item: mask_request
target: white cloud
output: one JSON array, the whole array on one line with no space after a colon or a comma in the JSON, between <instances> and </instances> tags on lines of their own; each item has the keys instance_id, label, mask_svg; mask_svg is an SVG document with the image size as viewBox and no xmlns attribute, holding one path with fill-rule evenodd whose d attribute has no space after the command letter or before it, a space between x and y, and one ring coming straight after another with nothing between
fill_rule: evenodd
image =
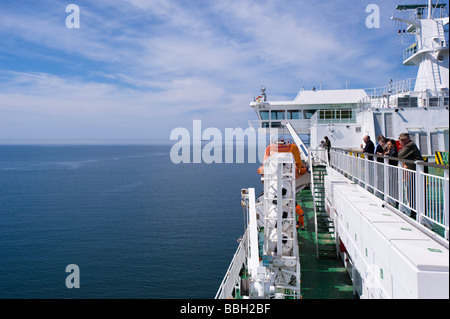
<instances>
[{"instance_id":1,"label":"white cloud","mask_svg":"<svg viewBox=\"0 0 450 319\"><path fill-rule=\"evenodd\" d=\"M355 87L371 83L381 87L393 75L385 75L395 64L385 58L380 40L389 30L380 30L378 35L364 28L365 5L359 1L331 1L322 2L296 1L197 1L189 3L174 0L146 1L141 0L111 1L104 0L87 3L80 1L81 17L81 29L66 29L64 22L67 14L62 3L43 2L40 14L26 6L10 9L0 20L0 37L5 39L0 55L16 51L16 60L10 65L0 65L0 69L7 71L0 75L0 138L5 135L12 136L20 129L12 124L26 121L44 135L58 134L59 125L49 123L46 119L50 118L74 128L66 134L77 138L76 124L84 127L84 134L116 136L122 134L132 135L133 130L153 136L168 137L167 130L180 125L187 125L195 118L205 119L217 127L246 126L246 120L255 118L248 104L262 84L267 85L269 98L293 98L301 87L317 86L321 80L325 88L344 87L347 79ZM29 69L22 67L31 61L42 61ZM96 120L104 129L100 134L96 129Z\"/></svg>"}]
</instances>

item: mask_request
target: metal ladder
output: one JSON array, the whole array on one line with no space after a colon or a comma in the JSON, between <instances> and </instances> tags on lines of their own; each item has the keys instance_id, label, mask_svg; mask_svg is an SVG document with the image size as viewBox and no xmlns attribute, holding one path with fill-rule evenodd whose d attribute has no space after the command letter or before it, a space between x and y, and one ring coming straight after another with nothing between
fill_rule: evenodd
<instances>
[{"instance_id":1,"label":"metal ladder","mask_svg":"<svg viewBox=\"0 0 450 319\"><path fill-rule=\"evenodd\" d=\"M433 79L436 90L438 90L438 87L441 85L442 81L440 72L438 64L430 59L429 61L431 64L431 70L433 77ZM437 22L436 20L437 27L438 39L438 46L440 46L444 47L448 44L446 44L445 32L443 26L443 22L438 20Z\"/></svg>"},{"instance_id":2,"label":"metal ladder","mask_svg":"<svg viewBox=\"0 0 450 319\"><path fill-rule=\"evenodd\" d=\"M432 71L434 83L436 89L437 91L441 83L441 78L438 64L430 60Z\"/></svg>"},{"instance_id":3,"label":"metal ladder","mask_svg":"<svg viewBox=\"0 0 450 319\"><path fill-rule=\"evenodd\" d=\"M315 230L316 252L318 259L326 257L327 258L337 258L334 230L334 223L326 211L325 200L325 176L327 173L325 165L312 165L311 183L311 187L313 195L315 218Z\"/></svg>"},{"instance_id":4,"label":"metal ladder","mask_svg":"<svg viewBox=\"0 0 450 319\"><path fill-rule=\"evenodd\" d=\"M444 47L447 46L445 35L445 31L443 25L443 21L437 20L436 19L438 33L439 39L439 44Z\"/></svg>"}]
</instances>

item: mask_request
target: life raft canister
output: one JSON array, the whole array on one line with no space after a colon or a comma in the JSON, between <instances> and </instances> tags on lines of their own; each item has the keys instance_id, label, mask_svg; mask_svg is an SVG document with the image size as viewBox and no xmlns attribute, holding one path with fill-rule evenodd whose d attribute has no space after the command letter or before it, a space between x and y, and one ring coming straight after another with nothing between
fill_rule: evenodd
<instances>
[{"instance_id":1,"label":"life raft canister","mask_svg":"<svg viewBox=\"0 0 450 319\"><path fill-rule=\"evenodd\" d=\"M270 144L265 150L264 161L265 162L268 157L274 152L285 153L289 152L293 154L295 162L296 168L296 178L300 177L300 176L306 174L307 170L301 159L300 152L298 148L295 144L291 143L287 143L283 142L283 143ZM258 167L258 172L260 175L264 175L264 164L259 168Z\"/></svg>"}]
</instances>

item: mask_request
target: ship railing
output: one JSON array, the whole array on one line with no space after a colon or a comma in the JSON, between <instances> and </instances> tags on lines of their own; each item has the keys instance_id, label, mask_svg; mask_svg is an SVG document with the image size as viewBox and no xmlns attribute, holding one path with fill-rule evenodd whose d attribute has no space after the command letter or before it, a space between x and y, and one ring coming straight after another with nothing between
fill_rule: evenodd
<instances>
[{"instance_id":1,"label":"ship railing","mask_svg":"<svg viewBox=\"0 0 450 319\"><path fill-rule=\"evenodd\" d=\"M380 87L372 88L368 88L364 89L369 98L379 98L388 95L393 95L401 93L413 91L416 83L416 78L410 78L396 82Z\"/></svg>"},{"instance_id":2,"label":"ship railing","mask_svg":"<svg viewBox=\"0 0 450 319\"><path fill-rule=\"evenodd\" d=\"M309 156L309 163L312 165L323 165L328 166L329 164L329 158L327 149L322 147L319 147L315 149L310 149Z\"/></svg>"},{"instance_id":3,"label":"ship railing","mask_svg":"<svg viewBox=\"0 0 450 319\"><path fill-rule=\"evenodd\" d=\"M441 92L434 90L426 77L421 78L413 78L389 84L389 85L381 87L369 89L364 89L367 94L366 97L357 102L357 108L358 112L362 112L368 109L373 108L379 109L382 108L391 108L418 107L419 105L425 107L448 107L449 101L448 92ZM420 87L420 91L414 91L417 82Z\"/></svg>"},{"instance_id":4,"label":"ship railing","mask_svg":"<svg viewBox=\"0 0 450 319\"><path fill-rule=\"evenodd\" d=\"M411 10L409 9L404 9L400 11L406 11L406 14L402 14L405 18L414 19L423 19L428 17L428 12L429 8L427 7L419 7ZM448 11L444 4L442 5L433 5L431 13L431 18L435 19L448 17Z\"/></svg>"},{"instance_id":5,"label":"ship railing","mask_svg":"<svg viewBox=\"0 0 450 319\"><path fill-rule=\"evenodd\" d=\"M444 34L439 34L438 39L434 36L430 37L424 37L421 42L417 42L417 41L413 43L407 48L403 51L403 60L404 62L408 60L410 58L417 53L424 51L437 50L448 47L448 43L446 39ZM424 45L428 43L430 45ZM426 40L431 40L432 41L428 41Z\"/></svg>"},{"instance_id":6,"label":"ship railing","mask_svg":"<svg viewBox=\"0 0 450 319\"><path fill-rule=\"evenodd\" d=\"M403 51L403 61L405 61L415 54L423 48L418 46L421 45L417 42L415 42Z\"/></svg>"},{"instance_id":7,"label":"ship railing","mask_svg":"<svg viewBox=\"0 0 450 319\"><path fill-rule=\"evenodd\" d=\"M415 223L426 226L449 241L449 166L417 161L401 160L397 158L372 154L364 154L359 151L332 148L330 155L330 166L346 177L381 199L391 208L410 217ZM416 169L405 168L403 164L411 164L408 166Z\"/></svg>"},{"instance_id":8,"label":"ship railing","mask_svg":"<svg viewBox=\"0 0 450 319\"><path fill-rule=\"evenodd\" d=\"M240 278L240 272L245 262L246 258L246 253L247 249L246 247L248 232L248 228L244 234L236 251L234 255L227 271L216 294L215 299L219 299L234 298L233 291L239 282Z\"/></svg>"}]
</instances>

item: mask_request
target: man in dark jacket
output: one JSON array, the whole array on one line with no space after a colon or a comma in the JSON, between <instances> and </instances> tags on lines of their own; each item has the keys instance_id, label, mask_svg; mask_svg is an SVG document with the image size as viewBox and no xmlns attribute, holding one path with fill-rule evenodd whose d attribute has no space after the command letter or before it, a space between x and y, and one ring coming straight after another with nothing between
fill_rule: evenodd
<instances>
[{"instance_id":1,"label":"man in dark jacket","mask_svg":"<svg viewBox=\"0 0 450 319\"><path fill-rule=\"evenodd\" d=\"M364 144L361 144L362 152L365 153L374 154L375 152L375 147L373 143L370 139L370 136L366 135L367 136L364 136L363 140L365 144L364 148L363 145ZM369 156L368 160L373 160L373 157L371 156Z\"/></svg>"},{"instance_id":2,"label":"man in dark jacket","mask_svg":"<svg viewBox=\"0 0 450 319\"><path fill-rule=\"evenodd\" d=\"M328 138L327 136L324 137L325 141L323 147L327 150L328 158L329 162L330 160L330 156L331 142Z\"/></svg>"},{"instance_id":3,"label":"man in dark jacket","mask_svg":"<svg viewBox=\"0 0 450 319\"><path fill-rule=\"evenodd\" d=\"M416 144L410 138L409 134L407 133L402 133L399 137L400 144L402 145L402 149L398 152L398 156L399 160L404 159L416 161L418 160L423 161L423 158L421 153ZM403 166L408 169L412 170L416 170L416 165L412 163L404 163Z\"/></svg>"},{"instance_id":4,"label":"man in dark jacket","mask_svg":"<svg viewBox=\"0 0 450 319\"><path fill-rule=\"evenodd\" d=\"M402 149L398 153L398 157L400 161L403 159L415 161L419 160L423 162L423 158L420 151L414 142L410 138L409 133L402 133L399 137L400 144L402 145ZM406 200L409 207L414 207L415 195L414 191L416 188L415 179L409 172L405 171L403 173L403 186L405 194L404 195ZM416 170L416 165L413 163L403 163L403 167L412 170ZM408 208L405 212L415 219L416 213L412 208L408 214Z\"/></svg>"}]
</instances>

